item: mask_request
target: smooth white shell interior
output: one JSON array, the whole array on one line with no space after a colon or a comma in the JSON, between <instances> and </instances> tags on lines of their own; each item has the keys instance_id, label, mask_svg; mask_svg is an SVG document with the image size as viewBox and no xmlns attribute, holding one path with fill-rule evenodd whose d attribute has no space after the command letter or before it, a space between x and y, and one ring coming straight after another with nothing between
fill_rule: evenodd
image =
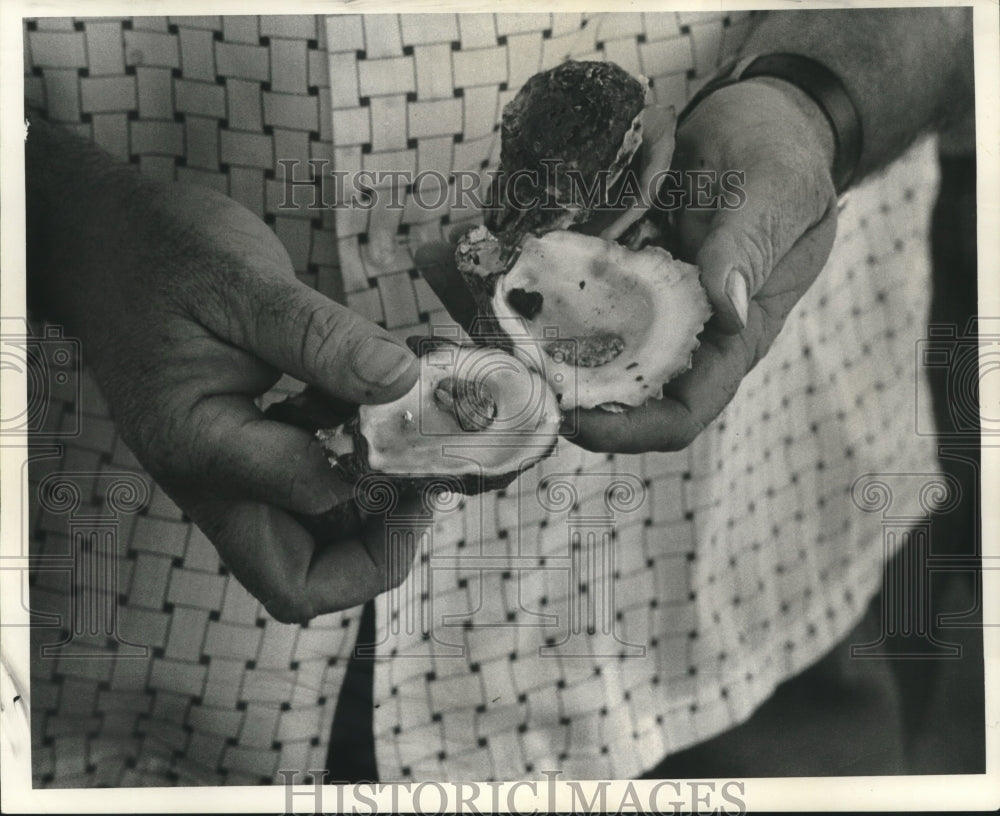
<instances>
[{"instance_id":1,"label":"smooth white shell interior","mask_svg":"<svg viewBox=\"0 0 1000 816\"><path fill-rule=\"evenodd\" d=\"M697 343L697 336L710 314L707 298L700 284L697 267L675 260L668 252L655 246L633 252L614 242L579 233L558 231L526 238L516 263L499 281L491 303L496 317L514 342L517 353L542 371L561 399L562 409L617 403L634 406L661 395L662 385L678 372L687 368ZM578 340L605 333L618 334L625 342L624 350L609 362L589 368L554 359L544 349L555 340ZM543 296L539 313L527 316L520 314L511 303L511 292L517 289Z\"/></svg>"}]
</instances>

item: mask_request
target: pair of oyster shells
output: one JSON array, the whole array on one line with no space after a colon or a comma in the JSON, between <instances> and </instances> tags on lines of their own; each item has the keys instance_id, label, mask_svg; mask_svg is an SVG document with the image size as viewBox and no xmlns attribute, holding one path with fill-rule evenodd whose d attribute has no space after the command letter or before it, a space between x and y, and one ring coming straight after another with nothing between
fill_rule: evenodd
<instances>
[{"instance_id":1,"label":"pair of oyster shells","mask_svg":"<svg viewBox=\"0 0 1000 816\"><path fill-rule=\"evenodd\" d=\"M501 487L554 450L564 410L599 407L618 411L661 396L663 384L688 367L710 309L695 266L680 262L659 246L646 246L640 220L649 204L645 197L623 214L595 213L597 200L583 198L570 170L587 184L602 174L610 191L643 143L646 126L654 121L659 132L646 146L646 164L666 168L673 148L673 114L647 105L648 85L611 62L569 62L532 77L503 111L501 169L494 182L494 208L487 212L485 225L470 230L458 243L456 263L493 332L481 345L432 340L419 353L422 363L419 381L409 393L389 404L361 406L349 422L318 434L333 464L350 480L374 471L399 480L421 482L448 474L466 494ZM623 243L574 230L580 225L604 222L603 234L623 235ZM517 170L523 181L518 196L508 195L509 182ZM527 194L535 205L522 207Z\"/></svg>"}]
</instances>

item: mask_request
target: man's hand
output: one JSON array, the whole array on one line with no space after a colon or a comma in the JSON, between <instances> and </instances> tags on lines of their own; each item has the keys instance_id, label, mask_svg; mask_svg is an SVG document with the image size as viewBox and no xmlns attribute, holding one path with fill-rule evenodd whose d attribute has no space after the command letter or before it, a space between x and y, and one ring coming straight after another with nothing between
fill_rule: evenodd
<instances>
[{"instance_id":1,"label":"man's hand","mask_svg":"<svg viewBox=\"0 0 1000 816\"><path fill-rule=\"evenodd\" d=\"M681 258L697 264L715 314L703 333L691 370L665 386L664 397L618 415L596 410L580 411L574 441L588 449L621 452L680 449L687 446L722 410L735 395L743 378L769 349L792 308L811 284L829 256L836 230L837 206L831 174L833 144L831 131L820 110L801 91L782 81L763 79L742 82L711 93L686 118L679 129L672 167L691 179L690 171L711 171L717 179L729 170L741 174L743 195L739 207L726 209L721 204L735 202L734 195L719 195L715 208L698 210L691 199L676 215L671 243Z\"/></svg>"},{"instance_id":2,"label":"man's hand","mask_svg":"<svg viewBox=\"0 0 1000 816\"><path fill-rule=\"evenodd\" d=\"M296 621L363 603L406 575L387 576L383 524L371 523L362 536L318 542L290 514L319 515L350 498L351 488L336 479L314 438L304 430L265 419L253 402L286 372L341 400L356 403L388 402L410 389L418 368L413 354L384 331L298 281L283 245L265 224L232 199L200 187L156 184L121 175L88 188L85 179L71 178L56 202L40 189L29 190L29 215L45 222L31 225L37 247L43 232L51 244L36 253L31 274L43 276L54 318L63 320L82 338L84 359L92 367L124 440L151 475L207 534L234 575L281 621Z\"/></svg>"},{"instance_id":3,"label":"man's hand","mask_svg":"<svg viewBox=\"0 0 1000 816\"><path fill-rule=\"evenodd\" d=\"M743 378L770 347L791 309L819 273L831 250L836 229L837 203L830 171L832 160L832 136L821 111L796 88L779 81L753 80L725 88L707 96L679 127L672 169L743 173L745 199L737 209L698 210L686 207L677 214L672 242L682 258L698 264L715 315L704 331L690 371L668 384L663 398L615 415L598 409L579 411L573 441L588 449L629 453L653 450L676 450L688 445L734 396ZM456 320L469 322L471 306L451 259L451 247L444 244L422 248L416 262ZM606 222L599 225L603 237L614 238L630 222L618 216L609 229ZM658 168L643 167L639 170L644 179Z\"/></svg>"}]
</instances>

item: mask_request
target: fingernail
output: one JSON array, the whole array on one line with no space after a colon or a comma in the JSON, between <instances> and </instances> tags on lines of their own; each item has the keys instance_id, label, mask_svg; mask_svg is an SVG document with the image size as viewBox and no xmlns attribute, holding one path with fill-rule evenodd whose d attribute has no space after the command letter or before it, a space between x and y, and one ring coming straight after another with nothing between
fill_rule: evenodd
<instances>
[{"instance_id":1,"label":"fingernail","mask_svg":"<svg viewBox=\"0 0 1000 816\"><path fill-rule=\"evenodd\" d=\"M748 292L745 278L738 269L731 269L725 284L725 292L740 322L741 326L745 328L747 322L748 308Z\"/></svg>"},{"instance_id":2,"label":"fingernail","mask_svg":"<svg viewBox=\"0 0 1000 816\"><path fill-rule=\"evenodd\" d=\"M359 378L373 385L388 386L392 384L408 371L415 359L413 354L403 346L382 337L373 336L366 339L355 351L351 364L352 369Z\"/></svg>"}]
</instances>

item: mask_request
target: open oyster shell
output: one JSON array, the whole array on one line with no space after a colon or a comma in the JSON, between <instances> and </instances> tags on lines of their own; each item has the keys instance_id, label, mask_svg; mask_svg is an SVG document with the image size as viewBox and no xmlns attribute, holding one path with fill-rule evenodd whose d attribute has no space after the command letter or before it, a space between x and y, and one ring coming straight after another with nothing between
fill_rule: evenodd
<instances>
[{"instance_id":1,"label":"open oyster shell","mask_svg":"<svg viewBox=\"0 0 1000 816\"><path fill-rule=\"evenodd\" d=\"M500 174L495 187L520 172L546 179L544 194L531 199L535 206L523 207L525 197L499 194L500 208L486 211L485 224L469 231L459 240L455 261L482 312L518 356L544 357L541 366L563 409L599 407L617 411L662 396L662 385L689 367L699 334L712 312L696 267L678 260L654 243L664 236L644 214L650 212L656 170L668 167L673 151L676 119L671 109L646 105L647 81L634 78L612 62L567 62L531 78L504 110ZM614 184L642 148L643 165L636 205L621 212L608 206L615 194ZM606 192L603 197L581 201L581 186ZM577 173L577 186L563 184L570 171ZM569 229L586 223L591 235Z\"/></svg>"},{"instance_id":2,"label":"open oyster shell","mask_svg":"<svg viewBox=\"0 0 1000 816\"><path fill-rule=\"evenodd\" d=\"M638 405L662 395L662 385L688 368L698 343L697 335L712 312L695 266L675 260L666 250L653 246L635 251L597 237L555 230L540 237L526 236L514 265L505 274L489 264L489 252L468 251L459 262L466 280L482 307L508 336L515 354L531 360L538 360L563 409ZM476 235L487 244L497 240L481 232ZM473 264L475 255L486 263Z\"/></svg>"},{"instance_id":3,"label":"open oyster shell","mask_svg":"<svg viewBox=\"0 0 1000 816\"><path fill-rule=\"evenodd\" d=\"M422 367L416 384L409 392L391 403L359 406L355 415L339 426L316 432L333 466L350 482L370 473L380 473L396 481L413 485L433 481L446 482L451 489L470 495L507 486L518 474L553 452L561 419L557 398L536 368L498 348L423 337L417 344Z\"/></svg>"}]
</instances>

